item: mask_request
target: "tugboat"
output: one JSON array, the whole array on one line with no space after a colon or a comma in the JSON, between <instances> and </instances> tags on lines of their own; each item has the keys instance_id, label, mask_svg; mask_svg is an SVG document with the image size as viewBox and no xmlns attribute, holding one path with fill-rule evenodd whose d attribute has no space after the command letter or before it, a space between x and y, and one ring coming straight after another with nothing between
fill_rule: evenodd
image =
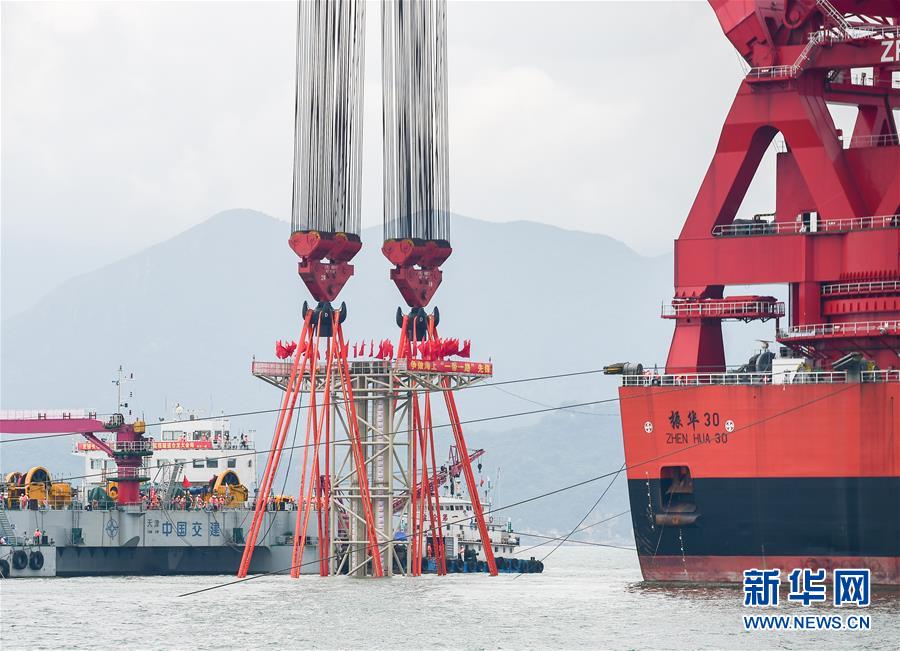
<instances>
[{"instance_id":1,"label":"tugboat","mask_svg":"<svg viewBox=\"0 0 900 651\"><path fill-rule=\"evenodd\" d=\"M439 477L441 482L440 511L444 553L448 572L454 573L487 571L481 537L475 525L474 512L471 499L465 494L459 471L459 457L455 448L451 447L449 459ZM526 573L541 573L544 565L533 557L529 559L518 559L514 555L520 544L519 535L513 531L511 518L502 519L491 514L491 491L495 488L488 478L480 501L487 515L489 536L499 572ZM435 536L438 530L437 523L432 522L428 509L423 509L424 529L432 533L426 539L427 552L423 559L423 572L433 573L437 571ZM476 450L471 457L475 460L483 454L484 450Z\"/></svg>"}]
</instances>

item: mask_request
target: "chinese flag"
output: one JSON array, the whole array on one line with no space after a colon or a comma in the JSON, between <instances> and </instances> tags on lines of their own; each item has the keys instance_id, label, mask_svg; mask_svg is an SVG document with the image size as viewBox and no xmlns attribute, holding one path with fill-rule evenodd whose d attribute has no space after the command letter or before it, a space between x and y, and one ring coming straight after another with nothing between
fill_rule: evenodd
<instances>
[{"instance_id":1,"label":"chinese flag","mask_svg":"<svg viewBox=\"0 0 900 651\"><path fill-rule=\"evenodd\" d=\"M191 482L186 478L188 477L184 476L182 482L182 487L185 488L189 488L191 484Z\"/></svg>"}]
</instances>

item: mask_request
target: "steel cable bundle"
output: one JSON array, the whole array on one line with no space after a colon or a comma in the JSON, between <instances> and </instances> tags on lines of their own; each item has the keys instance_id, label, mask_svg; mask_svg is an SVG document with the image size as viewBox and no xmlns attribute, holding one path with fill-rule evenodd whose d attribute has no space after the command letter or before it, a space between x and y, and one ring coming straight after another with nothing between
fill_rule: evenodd
<instances>
[{"instance_id":1,"label":"steel cable bundle","mask_svg":"<svg viewBox=\"0 0 900 651\"><path fill-rule=\"evenodd\" d=\"M449 172L448 149L446 0L385 0L382 4L382 49L384 192L384 239L449 240Z\"/></svg>"},{"instance_id":2,"label":"steel cable bundle","mask_svg":"<svg viewBox=\"0 0 900 651\"><path fill-rule=\"evenodd\" d=\"M361 219L361 158L364 67L365 0L301 0L298 11L296 65L294 160L291 232L312 230L327 233L346 232L359 235Z\"/></svg>"}]
</instances>

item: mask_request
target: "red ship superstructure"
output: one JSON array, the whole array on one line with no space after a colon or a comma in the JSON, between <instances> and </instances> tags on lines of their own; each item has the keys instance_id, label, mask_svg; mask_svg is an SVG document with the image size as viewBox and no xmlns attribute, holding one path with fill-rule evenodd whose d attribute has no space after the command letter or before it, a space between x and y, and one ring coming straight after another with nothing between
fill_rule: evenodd
<instances>
[{"instance_id":1,"label":"red ship superstructure","mask_svg":"<svg viewBox=\"0 0 900 651\"><path fill-rule=\"evenodd\" d=\"M746 568L869 567L875 583L900 584L900 144L894 111L900 109L900 3L890 0L709 0L725 33L751 68L742 83L723 127L713 160L675 246L675 297L662 313L676 324L664 374L647 373L638 365L614 365L608 371L625 374L620 396L633 523L644 579L664 581L736 581ZM738 367L726 365L721 324L725 320L774 320L776 341ZM737 213L764 154L780 133L774 213L746 218ZM788 307L771 296L727 295L727 286L788 284ZM829 103L858 107L853 133L841 133L831 118Z\"/></svg>"}]
</instances>

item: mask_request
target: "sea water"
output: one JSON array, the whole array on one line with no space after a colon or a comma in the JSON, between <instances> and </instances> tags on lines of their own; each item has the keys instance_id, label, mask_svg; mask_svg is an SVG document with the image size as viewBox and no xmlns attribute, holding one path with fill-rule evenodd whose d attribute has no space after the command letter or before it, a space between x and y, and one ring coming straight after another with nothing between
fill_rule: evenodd
<instances>
[{"instance_id":1,"label":"sea water","mask_svg":"<svg viewBox=\"0 0 900 651\"><path fill-rule=\"evenodd\" d=\"M0 580L0 642L3 649L157 649L418 648L589 648L652 649L737 648L897 649L900 645L900 592L874 587L871 607L860 609L870 616L870 631L814 631L744 632L742 616L755 613L744 607L741 587L667 587L642 583L634 552L610 548L563 546L546 560L544 574L490 576L477 574L363 580L346 578L267 576L190 596L178 595L234 580L229 576L118 577ZM768 614L851 614L845 609L822 604L808 608L784 602Z\"/></svg>"}]
</instances>

